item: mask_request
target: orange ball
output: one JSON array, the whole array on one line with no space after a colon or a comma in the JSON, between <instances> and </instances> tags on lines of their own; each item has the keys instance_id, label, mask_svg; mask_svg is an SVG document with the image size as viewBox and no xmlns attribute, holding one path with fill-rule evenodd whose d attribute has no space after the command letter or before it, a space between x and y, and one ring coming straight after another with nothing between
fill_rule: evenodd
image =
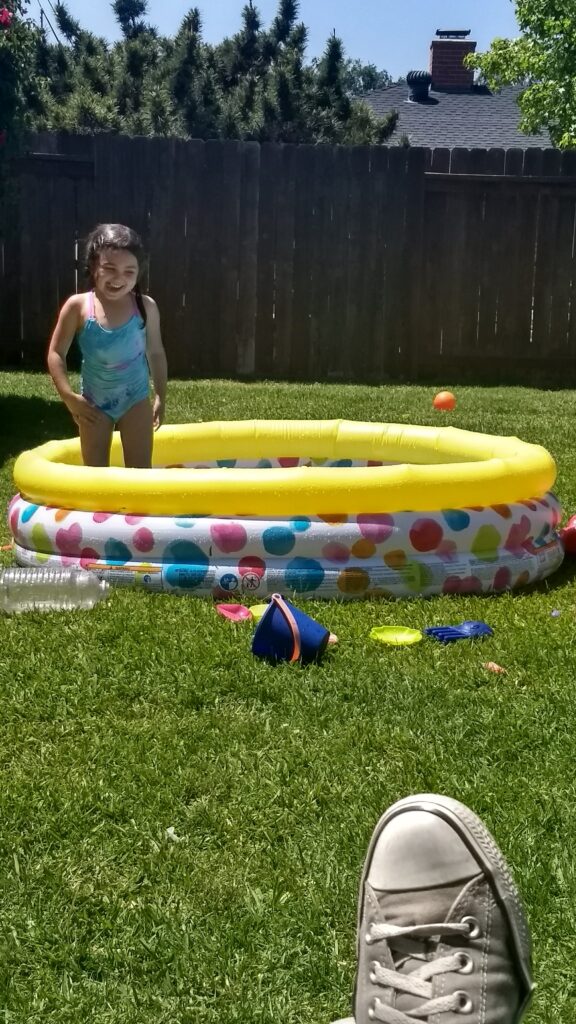
<instances>
[{"instance_id":1,"label":"orange ball","mask_svg":"<svg viewBox=\"0 0 576 1024\"><path fill-rule=\"evenodd\" d=\"M433 407L438 410L447 411L452 411L456 405L456 398L454 394L448 391L441 391L433 398Z\"/></svg>"}]
</instances>

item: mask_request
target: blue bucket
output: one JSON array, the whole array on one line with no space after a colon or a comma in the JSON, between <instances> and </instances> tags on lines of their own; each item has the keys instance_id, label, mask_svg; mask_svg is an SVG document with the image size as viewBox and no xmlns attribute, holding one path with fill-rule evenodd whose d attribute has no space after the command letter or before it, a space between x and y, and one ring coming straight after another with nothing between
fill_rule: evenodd
<instances>
[{"instance_id":1,"label":"blue bucket","mask_svg":"<svg viewBox=\"0 0 576 1024\"><path fill-rule=\"evenodd\" d=\"M321 657L327 645L330 634L326 628L288 602L279 594L272 594L268 608L262 617L255 631L252 644L252 653L258 657L274 661L283 661L309 663Z\"/></svg>"}]
</instances>

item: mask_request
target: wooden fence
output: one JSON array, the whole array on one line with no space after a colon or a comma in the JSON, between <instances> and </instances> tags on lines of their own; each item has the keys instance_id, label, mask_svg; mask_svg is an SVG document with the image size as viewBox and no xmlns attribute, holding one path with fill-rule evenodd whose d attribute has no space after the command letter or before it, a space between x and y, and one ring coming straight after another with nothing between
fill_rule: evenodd
<instances>
[{"instance_id":1,"label":"wooden fence","mask_svg":"<svg viewBox=\"0 0 576 1024\"><path fill-rule=\"evenodd\" d=\"M18 170L19 199L0 234L0 362L42 368L46 345L60 303L83 284L81 246L86 233L99 221L127 222L143 235L150 257L146 285L160 306L171 375L374 381L432 376L448 381L465 374L479 380L514 379L520 383L542 372L570 384L576 379L576 310L573 299L575 274L576 154L547 150L426 150L414 148L299 146L231 142L44 135L35 137Z\"/></svg>"}]
</instances>

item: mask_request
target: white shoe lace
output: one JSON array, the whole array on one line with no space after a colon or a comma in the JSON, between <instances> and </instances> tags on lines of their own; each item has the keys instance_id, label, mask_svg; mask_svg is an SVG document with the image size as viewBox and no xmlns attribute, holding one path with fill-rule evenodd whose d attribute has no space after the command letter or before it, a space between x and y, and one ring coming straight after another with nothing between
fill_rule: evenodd
<instances>
[{"instance_id":1,"label":"white shoe lace","mask_svg":"<svg viewBox=\"0 0 576 1024\"><path fill-rule=\"evenodd\" d=\"M467 1014L473 1011L472 1001L465 992L459 991L433 998L432 979L438 975L462 970L469 959L459 951L442 956L430 961L423 954L418 940L443 936L463 936L470 938L471 932L470 921L459 923L439 923L401 927L383 923L371 925L365 938L368 944L386 940L397 952L407 954L397 962L396 969L385 968L379 961L372 961L370 977L372 984L380 985L393 991L426 1000L414 1009L403 1012L377 998L368 1012L371 1019L390 1024L412 1024L416 1021L427 1021L431 1016L449 1012ZM399 970L407 960L422 960L422 966L403 974Z\"/></svg>"}]
</instances>

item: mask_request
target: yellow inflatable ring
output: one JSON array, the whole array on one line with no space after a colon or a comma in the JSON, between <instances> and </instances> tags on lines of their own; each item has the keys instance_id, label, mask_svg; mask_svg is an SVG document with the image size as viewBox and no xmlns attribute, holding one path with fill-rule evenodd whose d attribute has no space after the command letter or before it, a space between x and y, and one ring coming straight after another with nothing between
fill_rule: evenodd
<instances>
[{"instance_id":1,"label":"yellow inflatable ring","mask_svg":"<svg viewBox=\"0 0 576 1024\"><path fill-rule=\"evenodd\" d=\"M510 437L498 437L456 429L349 421L279 421L251 420L164 426L155 436L153 469L122 469L119 437L114 437L111 468L83 467L78 439L53 441L21 454L15 464L14 477L20 493L31 502L63 508L142 515L318 515L429 510L494 505L542 496L555 484L555 462L544 448ZM236 463L243 460L265 460L279 456L287 468L237 468ZM218 468L190 468L183 464L220 463ZM289 467L304 455L312 464ZM322 467L327 461L343 465Z\"/></svg>"}]
</instances>

